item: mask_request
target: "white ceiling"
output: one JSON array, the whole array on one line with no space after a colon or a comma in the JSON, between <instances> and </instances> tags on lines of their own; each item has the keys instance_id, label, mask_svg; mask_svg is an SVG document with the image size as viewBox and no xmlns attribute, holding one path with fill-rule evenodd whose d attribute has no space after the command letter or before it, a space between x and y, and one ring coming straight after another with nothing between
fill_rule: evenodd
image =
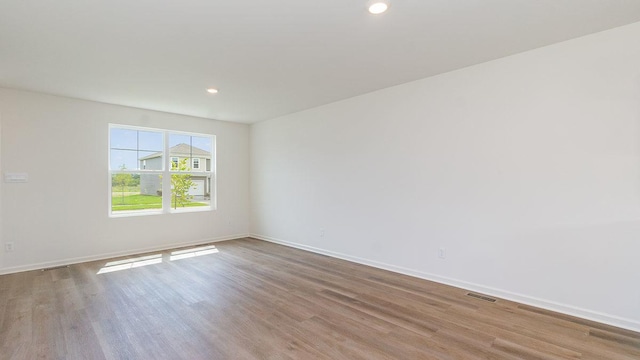
<instances>
[{"instance_id":1,"label":"white ceiling","mask_svg":"<svg viewBox=\"0 0 640 360\"><path fill-rule=\"evenodd\" d=\"M24 89L90 100L222 120L252 123L535 48L630 23L640 21L640 0L393 0L387 13L376 16L366 13L366 0L104 0L0 0L0 87ZM210 95L204 90L211 86L219 88L220 94Z\"/></svg>"}]
</instances>

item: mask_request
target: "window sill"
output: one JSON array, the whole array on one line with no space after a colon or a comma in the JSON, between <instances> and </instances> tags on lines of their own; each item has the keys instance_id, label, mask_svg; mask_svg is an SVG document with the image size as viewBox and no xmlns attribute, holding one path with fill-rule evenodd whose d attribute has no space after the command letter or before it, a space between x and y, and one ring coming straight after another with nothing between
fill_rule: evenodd
<instances>
[{"instance_id":1,"label":"window sill","mask_svg":"<svg viewBox=\"0 0 640 360\"><path fill-rule=\"evenodd\" d=\"M202 206L200 207L190 207L186 208L176 209L171 208L169 211L170 214L186 213L199 212L213 211L214 209L213 207L209 206Z\"/></svg>"},{"instance_id":2,"label":"window sill","mask_svg":"<svg viewBox=\"0 0 640 360\"><path fill-rule=\"evenodd\" d=\"M156 215L160 215L164 213L162 210L155 210L153 211L119 211L115 213L110 213L109 216L111 218L121 218L134 217L141 216Z\"/></svg>"}]
</instances>

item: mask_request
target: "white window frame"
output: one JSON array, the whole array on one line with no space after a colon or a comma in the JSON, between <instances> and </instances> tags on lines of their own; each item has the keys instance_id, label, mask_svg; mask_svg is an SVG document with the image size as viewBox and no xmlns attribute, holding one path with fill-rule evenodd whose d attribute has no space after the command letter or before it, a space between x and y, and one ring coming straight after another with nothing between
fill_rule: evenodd
<instances>
[{"instance_id":1,"label":"white window frame","mask_svg":"<svg viewBox=\"0 0 640 360\"><path fill-rule=\"evenodd\" d=\"M192 212L212 211L217 209L216 152L216 136L211 134L206 134L180 131L115 124L110 123L108 127L108 209L109 217L124 217ZM133 169L111 169L111 129L114 128L139 131L158 132L162 133L164 146L163 155L163 170ZM161 184L162 188L162 209L157 209L139 210L128 212L113 212L111 203L112 199L112 175L119 173L144 174L150 173L162 176ZM173 158L180 159L177 157L171 157L170 152L169 139L171 134L185 135L197 137L207 137L211 139L211 169L202 171L171 171ZM210 206L204 206L188 207L180 209L173 209L171 205L171 179L171 174L189 174L193 176L210 176L210 181L209 190Z\"/></svg>"},{"instance_id":2,"label":"white window frame","mask_svg":"<svg viewBox=\"0 0 640 360\"><path fill-rule=\"evenodd\" d=\"M200 167L200 158L192 158L192 164L191 168L194 169L198 169L199 171ZM196 160L198 165L196 168Z\"/></svg>"}]
</instances>

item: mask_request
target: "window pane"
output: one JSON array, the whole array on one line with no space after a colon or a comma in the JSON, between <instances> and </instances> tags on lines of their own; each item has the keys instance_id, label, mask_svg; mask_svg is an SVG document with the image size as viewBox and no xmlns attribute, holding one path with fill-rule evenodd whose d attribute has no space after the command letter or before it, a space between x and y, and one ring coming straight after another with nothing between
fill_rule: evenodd
<instances>
[{"instance_id":1,"label":"window pane","mask_svg":"<svg viewBox=\"0 0 640 360\"><path fill-rule=\"evenodd\" d=\"M204 137L179 134L170 134L169 140L170 148L170 156L178 158L177 165L172 166L172 171L211 171L210 165L212 156L212 139L209 137ZM208 165L206 168L202 166L202 162Z\"/></svg>"},{"instance_id":2,"label":"window pane","mask_svg":"<svg viewBox=\"0 0 640 360\"><path fill-rule=\"evenodd\" d=\"M212 141L210 137L203 137L193 136L192 139L192 146L195 148L200 149L210 156L212 151Z\"/></svg>"},{"instance_id":3,"label":"window pane","mask_svg":"<svg viewBox=\"0 0 640 360\"><path fill-rule=\"evenodd\" d=\"M114 149L122 149L137 150L137 130L124 129L120 128L111 128L110 139L110 148Z\"/></svg>"},{"instance_id":4,"label":"window pane","mask_svg":"<svg viewBox=\"0 0 640 360\"><path fill-rule=\"evenodd\" d=\"M111 205L111 209L113 213L121 213L145 211L162 208L162 195L161 176L154 174L126 173L128 174L112 174Z\"/></svg>"},{"instance_id":5,"label":"window pane","mask_svg":"<svg viewBox=\"0 0 640 360\"><path fill-rule=\"evenodd\" d=\"M191 174L172 174L171 177L172 196L171 201L171 209L176 210L198 207L206 207L211 205L211 175L205 174L189 173Z\"/></svg>"},{"instance_id":6,"label":"window pane","mask_svg":"<svg viewBox=\"0 0 640 360\"><path fill-rule=\"evenodd\" d=\"M110 156L110 170L121 170L125 169L130 170L137 170L139 165L138 162L137 151L133 150L113 150L112 148Z\"/></svg>"},{"instance_id":7,"label":"window pane","mask_svg":"<svg viewBox=\"0 0 640 360\"><path fill-rule=\"evenodd\" d=\"M164 170L164 165L162 152L156 152L140 151L139 153L140 159L139 164L141 165L140 169L153 170Z\"/></svg>"},{"instance_id":8,"label":"window pane","mask_svg":"<svg viewBox=\"0 0 640 360\"><path fill-rule=\"evenodd\" d=\"M178 134L170 134L169 137L169 146L172 147L181 144L185 144L189 145L191 142L191 137L190 135Z\"/></svg>"},{"instance_id":9,"label":"window pane","mask_svg":"<svg viewBox=\"0 0 640 360\"><path fill-rule=\"evenodd\" d=\"M142 131L138 131L139 142L138 149L142 151L155 152L162 152L164 147L163 142L163 137L162 133L156 132Z\"/></svg>"},{"instance_id":10,"label":"window pane","mask_svg":"<svg viewBox=\"0 0 640 360\"><path fill-rule=\"evenodd\" d=\"M163 150L163 133L159 132L117 128L110 128L110 149L111 153L110 170L118 170L124 168L131 170L143 169L162 170L163 168L162 154Z\"/></svg>"}]
</instances>

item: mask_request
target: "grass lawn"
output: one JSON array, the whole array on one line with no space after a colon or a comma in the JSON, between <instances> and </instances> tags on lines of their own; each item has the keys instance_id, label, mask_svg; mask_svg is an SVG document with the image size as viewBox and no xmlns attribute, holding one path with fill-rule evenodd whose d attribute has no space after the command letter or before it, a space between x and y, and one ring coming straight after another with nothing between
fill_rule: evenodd
<instances>
[{"instance_id":1,"label":"grass lawn","mask_svg":"<svg viewBox=\"0 0 640 360\"><path fill-rule=\"evenodd\" d=\"M125 195L124 197L120 194L112 193L112 211L114 211L156 209L162 209L162 196L144 195L139 194L135 195ZM184 207L207 206L205 203L191 202L192 203L185 204Z\"/></svg>"},{"instance_id":2,"label":"grass lawn","mask_svg":"<svg viewBox=\"0 0 640 360\"><path fill-rule=\"evenodd\" d=\"M115 196L116 193L127 192L135 192L139 193L140 191L140 185L128 185L126 186L113 186L112 188L112 192Z\"/></svg>"}]
</instances>

